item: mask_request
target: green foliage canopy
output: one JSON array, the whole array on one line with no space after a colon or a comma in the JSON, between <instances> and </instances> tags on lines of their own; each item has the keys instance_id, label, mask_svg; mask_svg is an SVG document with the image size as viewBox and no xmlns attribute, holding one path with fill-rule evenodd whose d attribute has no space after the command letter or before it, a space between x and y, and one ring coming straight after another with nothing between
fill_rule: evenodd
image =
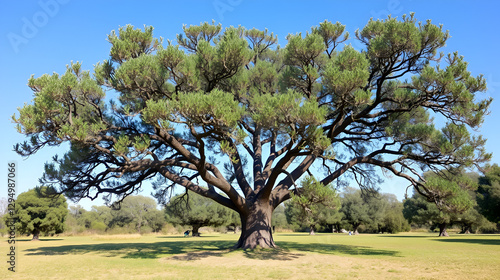
<instances>
[{"instance_id":1,"label":"green foliage canopy","mask_svg":"<svg viewBox=\"0 0 500 280\"><path fill-rule=\"evenodd\" d=\"M357 234L359 226L363 224L368 224L372 221L372 217L370 216L370 205L364 201L360 190L358 190L351 188L346 188L346 190L342 193L341 200L342 205L340 210L343 214L343 220L347 222L352 228L354 233ZM372 213L376 212L371 211Z\"/></svg>"},{"instance_id":2,"label":"green foliage canopy","mask_svg":"<svg viewBox=\"0 0 500 280\"><path fill-rule=\"evenodd\" d=\"M478 196L477 198L481 213L489 220L496 223L500 223L500 167L495 164L490 167L488 167L485 176L481 177L479 180Z\"/></svg>"},{"instance_id":3,"label":"green foliage canopy","mask_svg":"<svg viewBox=\"0 0 500 280\"><path fill-rule=\"evenodd\" d=\"M53 197L55 191L46 186L38 188L32 189L26 192L19 194L17 198L14 211L17 218L16 229L23 234L33 234L33 240L39 239L39 234L60 233L64 232L64 222L68 213L66 198L64 196L60 195Z\"/></svg>"},{"instance_id":4,"label":"green foliage canopy","mask_svg":"<svg viewBox=\"0 0 500 280\"><path fill-rule=\"evenodd\" d=\"M403 214L410 222L419 225L430 225L431 228L440 227L440 235L446 235L446 226L456 223L461 223L466 231L470 231L473 225L478 226L484 224L484 218L478 212L476 208L477 174L466 174L457 169L452 172L443 172L435 173L429 172L424 174L426 181L425 186L441 196L443 203L439 203L431 198L425 197L418 193L414 193L413 197L409 198L404 201L404 205Z\"/></svg>"},{"instance_id":5,"label":"green foliage canopy","mask_svg":"<svg viewBox=\"0 0 500 280\"><path fill-rule=\"evenodd\" d=\"M148 226L154 231L159 231L164 224L164 221L162 212L156 208L158 203L152 198L139 195L126 197L119 205L115 204L110 213L112 217L111 221L109 223L110 226L124 226L130 224L136 229L138 233L141 233L141 227Z\"/></svg>"},{"instance_id":6,"label":"green foliage canopy","mask_svg":"<svg viewBox=\"0 0 500 280\"><path fill-rule=\"evenodd\" d=\"M198 229L205 226L216 226L227 225L236 226L238 223L234 221L234 218L231 212L234 212L222 206L209 199L191 192L190 193L173 197L165 206L166 220L175 225L183 225L192 227L192 235L195 236L199 234Z\"/></svg>"},{"instance_id":7,"label":"green foliage canopy","mask_svg":"<svg viewBox=\"0 0 500 280\"><path fill-rule=\"evenodd\" d=\"M296 220L299 224L303 224L310 228L310 234L314 234L315 227L321 223L325 224L330 221L327 220L335 215L333 211L337 212L340 205L340 202L337 194L334 188L330 185L324 185L313 177L309 176L304 179L301 183L301 188L297 189L296 193L292 195L291 202L287 206L287 219L290 223Z\"/></svg>"}]
</instances>

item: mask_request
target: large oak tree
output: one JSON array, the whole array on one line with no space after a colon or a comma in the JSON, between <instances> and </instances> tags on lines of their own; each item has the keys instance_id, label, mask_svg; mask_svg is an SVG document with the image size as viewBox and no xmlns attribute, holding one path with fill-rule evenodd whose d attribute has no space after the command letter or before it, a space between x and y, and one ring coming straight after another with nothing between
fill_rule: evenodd
<instances>
[{"instance_id":1,"label":"large oak tree","mask_svg":"<svg viewBox=\"0 0 500 280\"><path fill-rule=\"evenodd\" d=\"M14 118L20 132L32 138L15 148L20 155L28 156L47 146L57 146L69 141L70 151L47 166L43 181L59 186L60 191L75 199L105 194L108 200L120 199L140 188L145 181L153 179L159 198L172 186L181 186L239 212L243 229L237 248L274 247L271 228L271 214L279 204L288 199L303 175L312 167L324 167L324 176L318 180L325 185L351 175L363 189L373 187L376 168L408 180L423 195L439 203L439 195L423 185L422 169L479 164L488 159L482 138L470 136L468 128L476 129L482 122L491 100L475 100L475 93L486 90L485 78L472 76L463 57L456 53L445 56L438 53L449 37L448 32L428 21L420 23L412 16L371 21L354 35L365 47L361 52L343 43L350 37L341 23L323 22L306 34L289 34L285 48L277 46L277 36L265 30L237 28L205 23L198 26L183 26L184 34L177 37L177 43L154 38L152 26L140 30L128 25L107 36L111 46L110 59L97 64L93 73L82 71L80 63L71 63L65 73L30 77L29 84L34 93L33 102L22 107ZM434 126L432 115L440 115L447 121L440 129ZM116 92L118 97L109 104L105 105L105 90Z\"/></svg>"}]
</instances>

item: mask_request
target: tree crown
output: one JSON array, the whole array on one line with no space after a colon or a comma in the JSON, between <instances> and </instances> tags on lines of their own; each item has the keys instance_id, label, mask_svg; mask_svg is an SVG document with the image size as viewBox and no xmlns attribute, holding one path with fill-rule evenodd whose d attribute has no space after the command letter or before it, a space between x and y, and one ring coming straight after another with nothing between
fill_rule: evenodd
<instances>
[{"instance_id":1,"label":"tree crown","mask_svg":"<svg viewBox=\"0 0 500 280\"><path fill-rule=\"evenodd\" d=\"M64 221L68 213L66 198L62 195L53 197L54 191L49 187L45 187L35 188L19 194L16 200L14 211L17 219L16 228L19 232L37 235L40 233L61 233L64 229Z\"/></svg>"}]
</instances>

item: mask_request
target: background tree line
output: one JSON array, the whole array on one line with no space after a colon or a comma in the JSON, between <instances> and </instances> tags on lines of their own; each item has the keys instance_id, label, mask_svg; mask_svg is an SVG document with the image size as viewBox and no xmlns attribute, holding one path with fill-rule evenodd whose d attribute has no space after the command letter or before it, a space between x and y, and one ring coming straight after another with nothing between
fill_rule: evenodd
<instances>
[{"instance_id":1,"label":"background tree line","mask_svg":"<svg viewBox=\"0 0 500 280\"><path fill-rule=\"evenodd\" d=\"M429 201L417 193L404 201L404 206L403 213L406 219L415 227L428 227L432 230L438 228L440 236L447 236L447 228L454 225L460 227L462 233L482 232L485 233L500 231L500 167L496 164L486 167L484 175L480 176L476 173L460 174L459 176L455 175L438 184L442 192L452 192L456 186L453 182L468 186L460 189L464 192L450 198L449 205L453 207L438 207L438 205ZM432 177L429 173L423 176Z\"/></svg>"},{"instance_id":2,"label":"background tree line","mask_svg":"<svg viewBox=\"0 0 500 280\"><path fill-rule=\"evenodd\" d=\"M164 213L157 208L157 204L155 200L149 197L137 195L125 198L119 207L93 206L90 210L86 210L78 205L74 206L70 206L70 210L66 222L68 229L75 233L81 233L86 231L100 233L108 232L115 233L143 233L160 232L166 223Z\"/></svg>"},{"instance_id":3,"label":"background tree line","mask_svg":"<svg viewBox=\"0 0 500 280\"><path fill-rule=\"evenodd\" d=\"M497 164L487 167L483 177L476 173L469 173L454 177L447 181L442 178L436 178L436 186L443 192L449 191L460 184L468 186L464 189L464 196L455 194L447 205L455 207L441 208L416 192L401 203L393 194L372 192L364 193L359 189L347 187L339 193L329 186L325 186L310 177L303 181L300 194L275 209L272 218L272 230L283 231L333 232L350 231L355 235L359 232L372 233L396 233L418 228L439 230L439 236L447 236L446 229L453 226L458 227L461 233L491 233L500 231L500 168ZM49 235L62 233L71 234L100 233L179 233L188 229L194 236L199 235L200 227L212 227L219 231L228 232L236 232L241 230L241 221L237 213L195 193L189 192L172 197L160 210L155 199L139 195L126 197L118 207L94 206L88 211L79 205L68 206L64 195L52 199L49 188L44 187L33 189L19 195L16 202L16 213L18 217L16 227L20 233L29 234L36 240L40 234ZM0 235L6 234L7 204L5 199L0 199L0 217ZM425 175L430 183L435 173Z\"/></svg>"}]
</instances>

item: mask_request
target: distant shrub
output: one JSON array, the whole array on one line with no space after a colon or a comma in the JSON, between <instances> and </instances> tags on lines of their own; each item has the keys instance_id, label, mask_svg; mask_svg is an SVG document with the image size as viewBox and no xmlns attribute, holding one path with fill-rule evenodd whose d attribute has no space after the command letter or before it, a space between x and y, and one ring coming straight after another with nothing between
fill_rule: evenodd
<instances>
[{"instance_id":1,"label":"distant shrub","mask_svg":"<svg viewBox=\"0 0 500 280\"><path fill-rule=\"evenodd\" d=\"M101 233L106 231L107 227L105 223L101 221L92 221L90 229Z\"/></svg>"}]
</instances>

